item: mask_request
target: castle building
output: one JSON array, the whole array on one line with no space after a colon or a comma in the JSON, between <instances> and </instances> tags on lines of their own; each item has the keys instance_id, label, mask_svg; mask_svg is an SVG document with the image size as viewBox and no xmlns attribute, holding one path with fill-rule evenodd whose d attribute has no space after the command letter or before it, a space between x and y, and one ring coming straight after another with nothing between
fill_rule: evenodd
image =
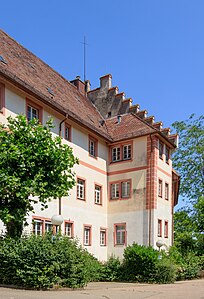
<instances>
[{"instance_id":1,"label":"castle building","mask_svg":"<svg viewBox=\"0 0 204 299\"><path fill-rule=\"evenodd\" d=\"M142 245L150 245L156 248L156 242L161 240L167 248L173 244L173 210L178 201L179 177L172 167L171 154L177 147L177 135L170 135L170 128L162 128L162 122L155 122L153 116L148 116L147 110L140 110L140 105L133 105L131 98L125 99L125 93L119 91L118 86L112 87L112 76L108 74L100 78L100 86L91 91L89 81L84 82L78 77L71 81L67 80L41 60L18 43L4 32L0 30L0 122L6 124L8 115L14 117L19 114L25 114L28 120L36 117L44 125L51 116L54 120L53 135L61 135L64 142L73 148L74 155L79 158L79 165L75 165L74 170L76 174L76 186L71 190L69 196L62 197L60 209L64 220L61 227L62 233L72 238L76 237L85 248L100 260L105 260L112 255L122 257L125 246L135 242ZM35 213L29 215L27 220L29 224L25 229L36 234L42 234L52 228L51 217L59 212L59 199L53 199L48 205L48 209L42 211L39 204L35 204ZM3 229L3 223L0 223L0 229Z\"/></svg>"}]
</instances>

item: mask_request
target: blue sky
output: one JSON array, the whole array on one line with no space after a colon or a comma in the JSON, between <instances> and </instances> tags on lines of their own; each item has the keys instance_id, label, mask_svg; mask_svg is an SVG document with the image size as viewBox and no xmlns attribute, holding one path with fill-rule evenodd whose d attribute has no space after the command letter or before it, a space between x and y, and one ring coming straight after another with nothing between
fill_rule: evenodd
<instances>
[{"instance_id":1,"label":"blue sky","mask_svg":"<svg viewBox=\"0 0 204 299\"><path fill-rule=\"evenodd\" d=\"M113 75L113 85L118 86L120 92L124 91L127 97L132 97L134 104L140 104L141 109L147 109L150 115L154 115L157 121L163 121L164 127L170 126L174 121L187 119L192 112L201 115L204 111L204 0L105 0L101 1L93 0L80 0L76 1L70 0L7 0L0 3L1 14L0 23L2 29L24 46L39 57L69 80L73 79L79 74L83 79L83 47L82 42L85 34L87 41L87 67L86 78L91 80L92 89L99 86L99 77L109 73Z\"/></svg>"}]
</instances>

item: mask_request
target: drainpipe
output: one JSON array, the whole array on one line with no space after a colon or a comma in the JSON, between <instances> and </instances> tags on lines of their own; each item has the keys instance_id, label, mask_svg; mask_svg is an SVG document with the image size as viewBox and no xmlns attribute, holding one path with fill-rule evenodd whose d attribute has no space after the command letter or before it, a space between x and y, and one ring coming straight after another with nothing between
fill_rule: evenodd
<instances>
[{"instance_id":1,"label":"drainpipe","mask_svg":"<svg viewBox=\"0 0 204 299\"><path fill-rule=\"evenodd\" d=\"M152 156L153 148L152 139L152 135L150 135L151 144L150 159L150 202L149 217L149 246L151 246L151 235L152 223L151 225L152 217L152 211L151 207L152 203Z\"/></svg>"},{"instance_id":2,"label":"drainpipe","mask_svg":"<svg viewBox=\"0 0 204 299\"><path fill-rule=\"evenodd\" d=\"M59 127L59 136L62 137L62 124L68 119L68 115L66 112L65 118L60 122ZM59 197L59 215L61 215L61 197Z\"/></svg>"}]
</instances>

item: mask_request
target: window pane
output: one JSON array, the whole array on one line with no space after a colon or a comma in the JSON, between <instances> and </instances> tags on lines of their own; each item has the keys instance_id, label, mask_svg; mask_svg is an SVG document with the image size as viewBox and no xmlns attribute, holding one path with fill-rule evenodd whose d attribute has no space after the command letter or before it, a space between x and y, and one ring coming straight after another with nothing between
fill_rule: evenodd
<instances>
[{"instance_id":1,"label":"window pane","mask_svg":"<svg viewBox=\"0 0 204 299\"><path fill-rule=\"evenodd\" d=\"M124 245L125 243L125 225L117 225L116 228L116 244L120 245Z\"/></svg>"},{"instance_id":2,"label":"window pane","mask_svg":"<svg viewBox=\"0 0 204 299\"><path fill-rule=\"evenodd\" d=\"M123 198L128 197L130 197L130 182L129 181L127 182L122 182L122 196Z\"/></svg>"},{"instance_id":3,"label":"window pane","mask_svg":"<svg viewBox=\"0 0 204 299\"><path fill-rule=\"evenodd\" d=\"M85 199L85 181L80 179L78 179L77 182L77 198L81 199Z\"/></svg>"},{"instance_id":4,"label":"window pane","mask_svg":"<svg viewBox=\"0 0 204 299\"><path fill-rule=\"evenodd\" d=\"M28 106L27 109L27 117L28 121L29 121L35 118L38 119L39 119L39 113L38 109L33 108L32 106Z\"/></svg>"},{"instance_id":5,"label":"window pane","mask_svg":"<svg viewBox=\"0 0 204 299\"><path fill-rule=\"evenodd\" d=\"M112 162L116 161L120 161L120 147L116 147L112 149Z\"/></svg>"},{"instance_id":6,"label":"window pane","mask_svg":"<svg viewBox=\"0 0 204 299\"><path fill-rule=\"evenodd\" d=\"M123 147L123 160L131 159L131 145L126 145L124 146Z\"/></svg>"},{"instance_id":7,"label":"window pane","mask_svg":"<svg viewBox=\"0 0 204 299\"><path fill-rule=\"evenodd\" d=\"M112 199L117 198L119 198L119 183L115 183L117 184L112 184L111 187L111 197Z\"/></svg>"},{"instance_id":8,"label":"window pane","mask_svg":"<svg viewBox=\"0 0 204 299\"><path fill-rule=\"evenodd\" d=\"M97 204L101 204L101 187L97 185L95 185L95 203Z\"/></svg>"},{"instance_id":9,"label":"window pane","mask_svg":"<svg viewBox=\"0 0 204 299\"><path fill-rule=\"evenodd\" d=\"M65 235L71 238L72 238L73 234L72 230L73 226L73 224L71 223L66 223L65 226Z\"/></svg>"},{"instance_id":10,"label":"window pane","mask_svg":"<svg viewBox=\"0 0 204 299\"><path fill-rule=\"evenodd\" d=\"M33 233L36 235L42 235L42 230L43 222L40 220L34 220L33 229Z\"/></svg>"}]
</instances>

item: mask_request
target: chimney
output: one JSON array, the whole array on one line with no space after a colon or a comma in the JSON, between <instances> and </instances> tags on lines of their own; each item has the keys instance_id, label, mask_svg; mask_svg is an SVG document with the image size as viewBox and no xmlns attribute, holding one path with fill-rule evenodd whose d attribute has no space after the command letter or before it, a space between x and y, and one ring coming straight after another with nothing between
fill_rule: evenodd
<instances>
[{"instance_id":1,"label":"chimney","mask_svg":"<svg viewBox=\"0 0 204 299\"><path fill-rule=\"evenodd\" d=\"M78 91L84 95L85 95L85 84L80 78L80 76L76 76L76 79L75 79L69 82L71 83L77 87Z\"/></svg>"},{"instance_id":2,"label":"chimney","mask_svg":"<svg viewBox=\"0 0 204 299\"><path fill-rule=\"evenodd\" d=\"M91 87L90 80L86 80L85 83L85 91L86 93L90 91L91 89Z\"/></svg>"},{"instance_id":3,"label":"chimney","mask_svg":"<svg viewBox=\"0 0 204 299\"><path fill-rule=\"evenodd\" d=\"M108 90L109 89L112 87L112 76L111 74L107 74L107 75L100 77L100 88L103 88Z\"/></svg>"}]
</instances>

